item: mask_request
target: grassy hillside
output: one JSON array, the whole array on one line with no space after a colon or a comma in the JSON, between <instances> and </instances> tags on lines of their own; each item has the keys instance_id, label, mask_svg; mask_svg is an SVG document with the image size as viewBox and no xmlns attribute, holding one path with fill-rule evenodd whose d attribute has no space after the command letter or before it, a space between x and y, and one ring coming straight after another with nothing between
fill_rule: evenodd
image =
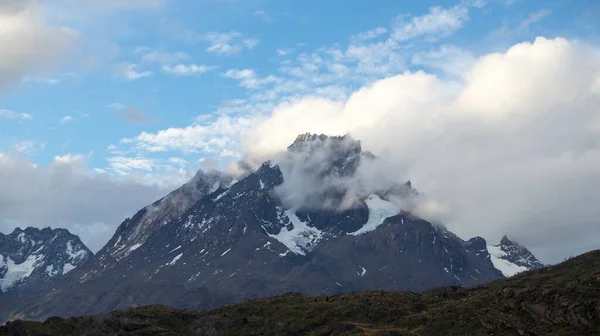
<instances>
[{"instance_id":1,"label":"grassy hillside","mask_svg":"<svg viewBox=\"0 0 600 336\"><path fill-rule=\"evenodd\" d=\"M106 315L65 319L51 318L43 323L15 321L0 328L0 335L377 335L600 335L600 250L588 253L551 267L518 275L512 278L496 281L484 286L466 289L454 287L437 289L421 294L406 292L364 292L325 297L310 297L294 294L262 299L206 312L195 312L160 306L152 306L113 312Z\"/></svg>"}]
</instances>

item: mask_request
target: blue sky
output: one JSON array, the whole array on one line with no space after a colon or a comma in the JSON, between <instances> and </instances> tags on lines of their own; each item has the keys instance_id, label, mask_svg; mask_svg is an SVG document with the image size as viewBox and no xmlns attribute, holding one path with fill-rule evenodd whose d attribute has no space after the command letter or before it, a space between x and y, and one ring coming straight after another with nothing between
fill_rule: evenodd
<instances>
[{"instance_id":1,"label":"blue sky","mask_svg":"<svg viewBox=\"0 0 600 336\"><path fill-rule=\"evenodd\" d=\"M123 219L189 179L200 168L220 168L232 172L230 164L241 158L258 164L289 144L300 132L351 133L368 149L388 161L369 175L411 182L425 196L417 211L427 219L440 221L465 239L479 234L494 243L505 233L528 246L545 261L553 261L594 248L600 238L600 197L595 186L600 185L600 58L600 3L595 0L456 0L452 1L232 0L0 0L0 231L7 232L17 226L64 227L78 234L95 251L106 242Z\"/></svg>"},{"instance_id":2,"label":"blue sky","mask_svg":"<svg viewBox=\"0 0 600 336\"><path fill-rule=\"evenodd\" d=\"M64 49L56 52L57 61L50 67L25 69L22 78L0 95L0 108L31 118L1 118L0 151L20 153L36 164L49 164L55 156L83 154L88 166L115 174L159 172L164 165L180 168L181 164L168 163L169 158L185 159L185 170L196 170L199 159L215 157L222 161L240 156L242 152L235 142L192 146L139 142L123 143L123 139L134 138L144 132L154 134L161 130L182 128L196 124L210 126L220 116L253 118L283 101L303 95L315 95L342 100L355 89L371 81L403 72L421 69L442 75L453 76L434 66L435 60L426 59L437 53L438 58L460 57L466 59L505 48L519 41L531 41L536 35L591 39L598 31L590 13L592 1L446 1L304 1L216 0L212 1L138 0L128 5L70 5L68 1L57 1L54 7L43 7L44 20L48 26L67 27L76 35ZM209 143L212 138L233 137L246 127L232 120L220 130L194 139ZM403 35L387 51L375 45L392 39L395 32ZM260 92L273 95L257 99L251 97ZM336 59L332 52L344 54Z\"/></svg>"}]
</instances>

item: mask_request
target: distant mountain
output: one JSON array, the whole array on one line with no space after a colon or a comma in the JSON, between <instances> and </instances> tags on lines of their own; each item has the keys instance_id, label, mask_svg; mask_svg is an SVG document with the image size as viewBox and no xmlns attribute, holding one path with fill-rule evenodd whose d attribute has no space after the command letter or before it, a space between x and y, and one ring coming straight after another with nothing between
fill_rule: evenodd
<instances>
[{"instance_id":1,"label":"distant mountain","mask_svg":"<svg viewBox=\"0 0 600 336\"><path fill-rule=\"evenodd\" d=\"M8 323L0 329L0 335L28 336L77 335L196 335L200 336L239 335L408 335L558 335L563 336L600 335L600 251L594 251L553 266L529 272L474 288L445 287L421 293L385 291L357 292L330 296L312 297L294 294L265 298L206 312L182 310L157 305L119 311L95 317L51 318L42 323L17 321Z\"/></svg>"},{"instance_id":2,"label":"distant mountain","mask_svg":"<svg viewBox=\"0 0 600 336\"><path fill-rule=\"evenodd\" d=\"M40 229L29 227L24 230L17 228L10 234L6 235L0 233L0 291L5 294L19 289L28 284L41 284L51 282L90 260L93 256L92 252L80 241L79 237L64 229Z\"/></svg>"},{"instance_id":3,"label":"distant mountain","mask_svg":"<svg viewBox=\"0 0 600 336\"><path fill-rule=\"evenodd\" d=\"M501 271L507 278L518 273L533 269L543 268L544 264L539 261L528 249L521 245L512 241L506 236L504 236L499 244L497 245L488 246L487 249L490 253L491 259L495 267Z\"/></svg>"},{"instance_id":4,"label":"distant mountain","mask_svg":"<svg viewBox=\"0 0 600 336\"><path fill-rule=\"evenodd\" d=\"M110 240L94 258L52 285L0 311L5 320L15 317L42 318L53 315L92 314L156 303L198 309L210 308L288 292L321 295L367 290L408 290L420 292L439 286L473 286L504 277L495 266L483 238L477 237L465 242L442 226L432 224L400 207L418 195L410 183L386 183L375 189L364 181L360 166L379 159L372 154L363 151L360 142L349 136L330 137L325 135L304 134L299 136L284 154L251 170L238 181L219 173L198 173L192 181L123 222Z\"/></svg>"}]
</instances>

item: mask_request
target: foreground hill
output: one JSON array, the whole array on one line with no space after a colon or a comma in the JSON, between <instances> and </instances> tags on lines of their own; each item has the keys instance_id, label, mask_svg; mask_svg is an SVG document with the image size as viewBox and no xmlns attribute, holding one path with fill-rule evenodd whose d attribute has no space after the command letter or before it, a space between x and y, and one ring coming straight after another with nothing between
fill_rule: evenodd
<instances>
[{"instance_id":1,"label":"foreground hill","mask_svg":"<svg viewBox=\"0 0 600 336\"><path fill-rule=\"evenodd\" d=\"M105 315L64 319L51 317L45 323L16 321L0 328L1 335L308 335L600 335L600 249L569 260L557 265L524 273L474 288L449 287L436 289L423 293L374 291L315 297L292 294L257 300L206 312L196 312L159 306L150 306L114 312Z\"/></svg>"}]
</instances>

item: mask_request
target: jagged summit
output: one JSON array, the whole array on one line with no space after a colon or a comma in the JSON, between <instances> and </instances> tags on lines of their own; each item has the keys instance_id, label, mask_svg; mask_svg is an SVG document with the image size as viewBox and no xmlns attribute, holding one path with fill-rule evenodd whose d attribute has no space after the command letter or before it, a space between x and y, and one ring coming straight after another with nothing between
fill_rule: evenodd
<instances>
[{"instance_id":1,"label":"jagged summit","mask_svg":"<svg viewBox=\"0 0 600 336\"><path fill-rule=\"evenodd\" d=\"M48 227L40 228L29 226L24 229L19 228L21 227L16 227L11 234L17 234L23 232L29 234L47 234L51 233L59 235L71 235L71 233L68 229L62 228L54 228ZM0 235L4 235L1 232Z\"/></svg>"},{"instance_id":2,"label":"jagged summit","mask_svg":"<svg viewBox=\"0 0 600 336\"><path fill-rule=\"evenodd\" d=\"M38 284L51 282L64 274L85 263L93 256L92 252L82 243L78 236L72 234L66 229L52 229L48 227L41 229L33 227L28 227L24 229L16 228L11 234L5 235L0 233L0 292L5 293L17 290L27 284Z\"/></svg>"},{"instance_id":3,"label":"jagged summit","mask_svg":"<svg viewBox=\"0 0 600 336\"><path fill-rule=\"evenodd\" d=\"M509 239L507 235L503 235L502 239L501 237L500 245L508 246L519 245L516 243Z\"/></svg>"},{"instance_id":4,"label":"jagged summit","mask_svg":"<svg viewBox=\"0 0 600 336\"><path fill-rule=\"evenodd\" d=\"M295 150L311 144L322 144L327 143L336 144L345 143L352 146L350 147L356 147L360 151L361 142L353 139L351 135L347 134L340 136L330 136L323 134L318 135L313 133L308 132L303 134L298 135L295 140L292 144L288 146L288 150Z\"/></svg>"},{"instance_id":5,"label":"jagged summit","mask_svg":"<svg viewBox=\"0 0 600 336\"><path fill-rule=\"evenodd\" d=\"M511 240L505 234L498 245L487 246L493 263L494 263L495 267L502 271L505 276L511 276L528 270L540 268L544 266L527 248Z\"/></svg>"}]
</instances>

